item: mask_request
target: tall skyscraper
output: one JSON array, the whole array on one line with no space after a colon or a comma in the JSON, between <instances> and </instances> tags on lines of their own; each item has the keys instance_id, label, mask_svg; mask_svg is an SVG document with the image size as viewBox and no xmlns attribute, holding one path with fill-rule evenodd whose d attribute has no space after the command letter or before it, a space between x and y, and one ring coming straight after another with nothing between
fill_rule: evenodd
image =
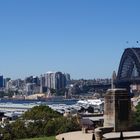
<instances>
[{"instance_id":1,"label":"tall skyscraper","mask_svg":"<svg viewBox=\"0 0 140 140\"><path fill-rule=\"evenodd\" d=\"M55 89L57 90L62 89L63 85L62 86L63 82L62 84L63 77L63 74L60 72L56 72L55 75Z\"/></svg>"},{"instance_id":2,"label":"tall skyscraper","mask_svg":"<svg viewBox=\"0 0 140 140\"><path fill-rule=\"evenodd\" d=\"M45 75L45 86L49 88L47 89L55 89L55 73L53 72L47 72Z\"/></svg>"},{"instance_id":3,"label":"tall skyscraper","mask_svg":"<svg viewBox=\"0 0 140 140\"><path fill-rule=\"evenodd\" d=\"M25 88L27 96L28 95L34 94L33 93L33 92L35 85L34 83L27 83Z\"/></svg>"},{"instance_id":4,"label":"tall skyscraper","mask_svg":"<svg viewBox=\"0 0 140 140\"><path fill-rule=\"evenodd\" d=\"M33 83L35 83L38 87L40 84L40 82L38 77L37 76L33 76L32 84Z\"/></svg>"},{"instance_id":5,"label":"tall skyscraper","mask_svg":"<svg viewBox=\"0 0 140 140\"><path fill-rule=\"evenodd\" d=\"M58 90L62 89L66 87L66 78L65 74L64 74L60 72L56 72L55 77L56 82L55 85L57 90Z\"/></svg>"},{"instance_id":6,"label":"tall skyscraper","mask_svg":"<svg viewBox=\"0 0 140 140\"><path fill-rule=\"evenodd\" d=\"M6 86L9 80L10 82L11 78L5 78L4 81L4 87L6 87Z\"/></svg>"},{"instance_id":7,"label":"tall skyscraper","mask_svg":"<svg viewBox=\"0 0 140 140\"><path fill-rule=\"evenodd\" d=\"M40 93L48 92L47 91L47 86L45 86L45 75L41 75L40 78Z\"/></svg>"},{"instance_id":8,"label":"tall skyscraper","mask_svg":"<svg viewBox=\"0 0 140 140\"><path fill-rule=\"evenodd\" d=\"M65 74L64 74L61 72L47 72L45 75L45 86L49 88L47 89L55 89L56 91L62 89L66 87L66 78Z\"/></svg>"},{"instance_id":9,"label":"tall skyscraper","mask_svg":"<svg viewBox=\"0 0 140 140\"><path fill-rule=\"evenodd\" d=\"M1 89L4 85L4 80L2 75L0 75L0 87Z\"/></svg>"},{"instance_id":10,"label":"tall skyscraper","mask_svg":"<svg viewBox=\"0 0 140 140\"><path fill-rule=\"evenodd\" d=\"M66 80L66 84L67 86L70 82L71 78L70 79L70 74L66 73L64 74L65 76Z\"/></svg>"},{"instance_id":11,"label":"tall skyscraper","mask_svg":"<svg viewBox=\"0 0 140 140\"><path fill-rule=\"evenodd\" d=\"M33 76L29 76L31 77L26 77L25 79L25 83L33 83Z\"/></svg>"}]
</instances>

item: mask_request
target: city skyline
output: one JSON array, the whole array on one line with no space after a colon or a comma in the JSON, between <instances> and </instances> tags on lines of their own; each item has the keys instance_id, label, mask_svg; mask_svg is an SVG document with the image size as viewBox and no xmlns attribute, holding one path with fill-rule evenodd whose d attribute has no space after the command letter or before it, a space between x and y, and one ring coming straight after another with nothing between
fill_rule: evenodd
<instances>
[{"instance_id":1,"label":"city skyline","mask_svg":"<svg viewBox=\"0 0 140 140\"><path fill-rule=\"evenodd\" d=\"M138 29L140 24L139 15L140 10L139 7L140 2L137 0L133 2L129 0L120 1L122 0L112 1L110 0L106 1L90 0L86 1L82 0L76 0L66 1L62 0L58 1L55 0L51 1L26 0L22 1L14 0L12 1L9 0L5 1L0 1L0 52L1 68L0 73L6 77L12 77L13 79L26 77L32 75L39 75L49 71L61 71L70 74L73 79L77 79L110 78L114 69L117 73L121 56L125 48L130 47L139 47L139 45L135 42L139 40L140 33Z\"/></svg>"}]
</instances>

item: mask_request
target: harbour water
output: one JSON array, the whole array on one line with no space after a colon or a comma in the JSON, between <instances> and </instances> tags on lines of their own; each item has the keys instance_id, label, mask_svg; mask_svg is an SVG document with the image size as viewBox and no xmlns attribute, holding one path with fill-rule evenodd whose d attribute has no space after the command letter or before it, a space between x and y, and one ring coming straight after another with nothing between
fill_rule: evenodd
<instances>
[{"instance_id":1,"label":"harbour water","mask_svg":"<svg viewBox=\"0 0 140 140\"><path fill-rule=\"evenodd\" d=\"M73 99L67 100L60 100L62 101L56 100L52 101L50 100L46 101L32 100L19 100L5 99L1 99L0 102L0 112L2 112L6 115L5 116L11 117L9 116L20 116L26 111L34 107L35 106L43 105L47 105L54 110L59 111L57 112L63 113L62 109L65 110L65 109L70 107L71 106L75 105L77 102L77 100L71 100Z\"/></svg>"},{"instance_id":2,"label":"harbour water","mask_svg":"<svg viewBox=\"0 0 140 140\"><path fill-rule=\"evenodd\" d=\"M94 100L79 100L79 101L75 99L56 100L41 101L37 100L15 100L1 99L0 102L0 112L2 112L6 115L5 116L11 117L9 116L15 116L13 115L19 116L23 114L26 111L34 107L34 106L45 105L49 106L49 107L58 112L62 114L67 113L75 113L82 109L83 108L87 109L90 106L94 107L94 110L102 110L102 107L103 101L99 100L101 99L97 100L93 99Z\"/></svg>"},{"instance_id":3,"label":"harbour water","mask_svg":"<svg viewBox=\"0 0 140 140\"><path fill-rule=\"evenodd\" d=\"M9 99L1 99L0 102L0 104L5 104L9 103L14 104L44 104L48 105L57 104L62 104L71 105L75 104L78 100L74 99L58 100L47 100L49 101L45 100L47 101L43 100L44 101L38 100L19 100L15 99L17 100Z\"/></svg>"}]
</instances>

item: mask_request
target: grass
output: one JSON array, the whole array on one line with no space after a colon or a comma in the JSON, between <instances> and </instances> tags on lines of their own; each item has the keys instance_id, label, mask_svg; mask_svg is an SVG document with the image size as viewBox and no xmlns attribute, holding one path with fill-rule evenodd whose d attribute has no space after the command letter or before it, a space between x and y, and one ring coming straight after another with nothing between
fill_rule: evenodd
<instances>
[{"instance_id":1,"label":"grass","mask_svg":"<svg viewBox=\"0 0 140 140\"><path fill-rule=\"evenodd\" d=\"M51 136L53 137L43 137L35 138L23 139L21 140L56 140L55 137L56 136Z\"/></svg>"}]
</instances>

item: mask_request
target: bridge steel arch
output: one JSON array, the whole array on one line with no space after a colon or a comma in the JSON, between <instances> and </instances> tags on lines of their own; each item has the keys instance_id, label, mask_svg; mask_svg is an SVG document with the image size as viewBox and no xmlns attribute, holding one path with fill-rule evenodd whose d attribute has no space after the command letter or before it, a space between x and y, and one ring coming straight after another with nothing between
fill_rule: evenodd
<instances>
[{"instance_id":1,"label":"bridge steel arch","mask_svg":"<svg viewBox=\"0 0 140 140\"><path fill-rule=\"evenodd\" d=\"M124 52L121 59L118 71L116 82L116 86L119 87L125 87L123 88L130 86L130 84L135 83L140 83L140 48L126 48ZM136 75L134 75L134 70L135 68Z\"/></svg>"}]
</instances>

